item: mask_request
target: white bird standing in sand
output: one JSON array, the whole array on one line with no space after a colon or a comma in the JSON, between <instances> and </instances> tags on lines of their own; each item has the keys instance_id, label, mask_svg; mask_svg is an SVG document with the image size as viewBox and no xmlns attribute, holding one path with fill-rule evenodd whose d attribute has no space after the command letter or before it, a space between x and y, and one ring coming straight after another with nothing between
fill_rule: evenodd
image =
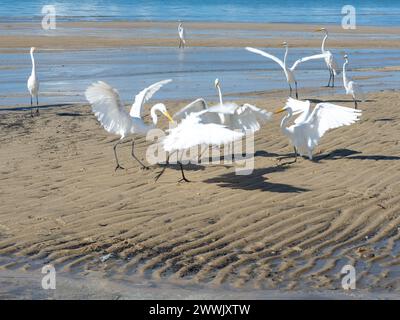
<instances>
[{"instance_id":1,"label":"white bird standing in sand","mask_svg":"<svg viewBox=\"0 0 400 320\"><path fill-rule=\"evenodd\" d=\"M32 112L33 102L33 98L36 97L36 103L37 107L36 114L39 114L39 110L38 106L39 102L38 103L39 86L39 82L38 78L36 74L36 65L35 61L34 56L33 54L36 48L33 46L30 50L30 54L32 63L32 70L27 82L27 87L29 91L31 99L31 116L33 116L33 110Z\"/></svg>"},{"instance_id":2,"label":"white bird standing in sand","mask_svg":"<svg viewBox=\"0 0 400 320\"><path fill-rule=\"evenodd\" d=\"M294 72L297 66L301 63L311 60L322 59L326 57L326 54L321 54L304 57L295 61L290 69L287 65L287 57L289 48L287 43L283 42L282 44L286 49L283 61L273 55L261 50L255 48L249 47L244 48L248 51L261 55L274 61L280 65L284 72L286 77L287 82L289 86L290 92L290 96L292 96L292 85L295 84L296 98L298 98L298 94L297 83Z\"/></svg>"},{"instance_id":3,"label":"white bird standing in sand","mask_svg":"<svg viewBox=\"0 0 400 320\"><path fill-rule=\"evenodd\" d=\"M321 47L321 53L326 54L325 61L325 62L330 73L330 76L329 81L327 87L330 87L332 81L332 87L334 87L335 80L335 76L339 75L341 71L333 55L330 51L325 49L325 45L328 37L328 30L325 28L321 28L316 31L321 31L325 32L325 36L323 39Z\"/></svg>"},{"instance_id":4,"label":"white bird standing in sand","mask_svg":"<svg viewBox=\"0 0 400 320\"><path fill-rule=\"evenodd\" d=\"M178 26L179 45L179 48L184 48L186 43L185 36L185 30L183 26L183 23L180 22Z\"/></svg>"},{"instance_id":5,"label":"white bird standing in sand","mask_svg":"<svg viewBox=\"0 0 400 320\"><path fill-rule=\"evenodd\" d=\"M161 142L163 149L170 154L176 152L184 151L193 147L200 145L221 145L230 143L243 137L244 133L231 130L222 125L215 123L209 123L210 110L204 110L199 112L193 112L189 114L174 128L167 130L168 134ZM182 179L178 182L190 182L185 176L182 163L178 160L177 162L181 169ZM156 182L164 172L166 168L166 165L161 172L155 177ZM168 155L166 163L169 164L169 157Z\"/></svg>"},{"instance_id":6,"label":"white bird standing in sand","mask_svg":"<svg viewBox=\"0 0 400 320\"><path fill-rule=\"evenodd\" d=\"M359 100L361 101L365 101L363 92L360 86L349 77L347 75L346 71L346 67L349 62L348 57L346 54L344 57L345 61L343 65L343 84L347 95L352 95L355 106L355 109L357 109L358 105L357 101Z\"/></svg>"},{"instance_id":7,"label":"white bird standing in sand","mask_svg":"<svg viewBox=\"0 0 400 320\"><path fill-rule=\"evenodd\" d=\"M219 104L212 107L208 107L204 99L198 99L183 108L173 116L174 120L181 120L194 112L199 112L205 110L209 111L201 116L204 123L215 123L223 125L232 130L240 130L244 133L253 133L259 130L262 124L271 119L272 113L247 103L242 106L230 102L226 103L223 102L219 79L215 79L215 87L218 91L219 99Z\"/></svg>"},{"instance_id":8,"label":"white bird standing in sand","mask_svg":"<svg viewBox=\"0 0 400 320\"><path fill-rule=\"evenodd\" d=\"M162 86L173 80L167 79L153 84L143 90L136 95L135 100L131 108L129 113L125 109L124 105L121 101L118 91L106 83L101 81L95 83L88 87L85 93L86 98L92 106L92 110L99 121L106 131L120 136L120 140L114 145L114 154L117 164L115 170L124 168L120 166L117 155L116 148L119 143L126 137L135 134L142 135L146 135L148 131L156 127L158 121L157 112L159 112L168 118L173 123L172 117L169 114L164 104L160 103L156 104L151 108L150 113L153 124L146 124L141 117L143 106ZM132 156L142 167L143 170L148 168L134 155L134 139L132 139Z\"/></svg>"},{"instance_id":9,"label":"white bird standing in sand","mask_svg":"<svg viewBox=\"0 0 400 320\"><path fill-rule=\"evenodd\" d=\"M275 113L280 113L286 111L287 115L281 120L281 129L284 135L288 137L294 147L295 156L297 161L297 154L304 156L308 156L311 161L314 148L318 145L319 141L328 130L355 123L360 117L362 113L361 110L357 110L328 103L320 103L316 105L313 111L311 112L310 101L301 101L289 98L285 106ZM292 116L299 114L301 115L295 120L293 125L286 127Z\"/></svg>"}]
</instances>

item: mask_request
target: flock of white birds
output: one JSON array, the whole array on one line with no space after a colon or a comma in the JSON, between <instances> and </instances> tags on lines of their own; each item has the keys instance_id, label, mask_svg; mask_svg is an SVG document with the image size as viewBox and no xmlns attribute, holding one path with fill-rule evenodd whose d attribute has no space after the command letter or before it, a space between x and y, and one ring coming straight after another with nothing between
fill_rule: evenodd
<instances>
[{"instance_id":1,"label":"flock of white birds","mask_svg":"<svg viewBox=\"0 0 400 320\"><path fill-rule=\"evenodd\" d=\"M164 115L174 126L167 130L167 134L161 141L161 145L168 155L163 170L154 178L158 180L169 163L169 158L172 153L178 153L197 146L219 146L229 144L249 134L254 134L263 125L272 119L272 113L247 103L241 106L232 102L223 102L220 81L216 78L215 83L220 102L213 106L208 106L205 100L200 98L187 105L172 116L168 112L164 103L157 103L150 110L152 123L148 124L143 119L144 104L163 86L171 82L171 78L153 84L138 93L129 113L120 98L118 91L106 83L101 81L92 84L85 90L85 95L92 107L92 111L100 123L107 132L120 136L120 140L114 145L114 154L116 162L116 169L124 169L119 162L117 152L117 147L126 137L132 137L132 156L140 165L142 169L148 169L135 154L134 149L135 144L134 135L146 136L149 131L157 126L159 114ZM321 48L321 53L299 59L289 68L286 63L289 47L287 43L282 43L286 50L283 61L276 57L266 52L256 48L246 47L249 52L255 53L272 60L280 65L284 72L290 91L290 95L284 107L273 113L287 112L281 122L282 133L287 136L293 146L296 160L298 155L307 157L311 160L313 156L313 151L322 137L328 130L352 124L359 120L362 112L357 109L357 100L363 101L362 93L359 86L347 76L346 67L349 62L347 55L343 56L345 61L341 71L331 52L325 49L328 32L324 27L318 30L325 33ZM312 109L310 101L304 101L298 100L298 91L295 70L300 64L317 59L324 59L330 74L328 85L333 87L335 78L338 74L343 73L343 83L347 94L352 96L355 105L355 109L328 103L319 103ZM35 98L38 107L39 83L37 76L34 55L35 48L31 48L32 72L28 80L27 85L31 98L31 116L33 116L33 99ZM179 48L184 48L186 44L185 31L182 23L179 23L178 29L179 41ZM190 181L185 177L182 162L178 160L182 176L181 181ZM295 87L296 99L292 98L293 84ZM40 114L37 106L36 113Z\"/></svg>"}]
</instances>

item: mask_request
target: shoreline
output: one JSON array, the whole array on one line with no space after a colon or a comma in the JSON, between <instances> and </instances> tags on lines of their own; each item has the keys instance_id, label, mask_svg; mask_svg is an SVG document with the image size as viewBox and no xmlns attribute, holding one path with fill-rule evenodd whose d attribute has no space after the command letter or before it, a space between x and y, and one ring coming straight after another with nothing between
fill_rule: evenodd
<instances>
[{"instance_id":1,"label":"shoreline","mask_svg":"<svg viewBox=\"0 0 400 320\"><path fill-rule=\"evenodd\" d=\"M23 48L34 46L44 49L75 49L148 46L153 47L175 47L177 42L176 23L168 22L65 22L57 24L58 29L44 32L37 23L0 23L1 29L14 32L13 35L0 34L0 52L4 52L4 49ZM250 46L280 48L283 40L287 41L291 47L320 47L323 35L314 31L322 25L298 24L229 23L193 23L187 22L188 46L193 47L239 47ZM338 49L343 48L379 48L396 49L400 47L400 28L378 27L359 27L355 30L345 30L337 26L330 26L329 47ZM98 35L105 31L110 32L110 35ZM21 34L27 30L34 31L27 34ZM150 34L143 34L143 30L148 30ZM81 34L87 32L86 36Z\"/></svg>"}]
</instances>

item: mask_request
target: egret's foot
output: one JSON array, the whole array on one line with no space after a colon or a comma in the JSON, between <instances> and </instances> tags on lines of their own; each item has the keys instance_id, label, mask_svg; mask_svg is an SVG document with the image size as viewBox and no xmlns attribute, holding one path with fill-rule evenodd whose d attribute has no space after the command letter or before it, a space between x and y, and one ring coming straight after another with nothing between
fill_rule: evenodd
<instances>
[{"instance_id":1,"label":"egret's foot","mask_svg":"<svg viewBox=\"0 0 400 320\"><path fill-rule=\"evenodd\" d=\"M39 109L36 110L36 115L39 116L40 114Z\"/></svg>"},{"instance_id":2,"label":"egret's foot","mask_svg":"<svg viewBox=\"0 0 400 320\"><path fill-rule=\"evenodd\" d=\"M184 177L177 182L179 183L186 182L190 183L188 182L192 182L191 181Z\"/></svg>"},{"instance_id":3,"label":"egret's foot","mask_svg":"<svg viewBox=\"0 0 400 320\"><path fill-rule=\"evenodd\" d=\"M116 172L118 169L124 170L126 169L118 164L117 165L115 169Z\"/></svg>"},{"instance_id":4,"label":"egret's foot","mask_svg":"<svg viewBox=\"0 0 400 320\"><path fill-rule=\"evenodd\" d=\"M140 169L143 171L151 170L150 169L150 167L146 166L142 166Z\"/></svg>"}]
</instances>

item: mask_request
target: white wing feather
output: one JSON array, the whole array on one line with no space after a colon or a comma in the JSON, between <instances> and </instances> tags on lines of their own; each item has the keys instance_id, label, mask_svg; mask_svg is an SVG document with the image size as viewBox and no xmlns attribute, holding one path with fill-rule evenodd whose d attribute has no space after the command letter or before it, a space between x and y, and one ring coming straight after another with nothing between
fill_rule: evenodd
<instances>
[{"instance_id":1,"label":"white wing feather","mask_svg":"<svg viewBox=\"0 0 400 320\"><path fill-rule=\"evenodd\" d=\"M299 64L307 61L320 59L324 59L329 55L326 53L322 53L324 54L320 54L304 57L295 61L293 65L290 69L292 71L294 71Z\"/></svg>"},{"instance_id":2,"label":"white wing feather","mask_svg":"<svg viewBox=\"0 0 400 320\"><path fill-rule=\"evenodd\" d=\"M272 113L249 104L245 104L242 106L237 108L233 116L231 116L231 120L229 128L233 130L237 130L250 131L253 133L259 130L262 124L266 122L271 120L272 117Z\"/></svg>"},{"instance_id":3,"label":"white wing feather","mask_svg":"<svg viewBox=\"0 0 400 320\"><path fill-rule=\"evenodd\" d=\"M280 65L282 69L286 69L285 68L283 61L276 57L266 52L259 49L254 48L250 47L246 47L245 49L250 52L255 53L270 59L274 61Z\"/></svg>"},{"instance_id":4,"label":"white wing feather","mask_svg":"<svg viewBox=\"0 0 400 320\"><path fill-rule=\"evenodd\" d=\"M311 108L310 101L303 101L291 98L288 98L288 99L285 106L291 108L293 115L299 115L294 121L295 125L301 123L306 120L309 115L310 110Z\"/></svg>"},{"instance_id":5,"label":"white wing feather","mask_svg":"<svg viewBox=\"0 0 400 320\"><path fill-rule=\"evenodd\" d=\"M340 106L329 103L318 103L311 114L307 120L307 122L314 134L312 136L318 141L329 130L343 126L352 124L359 120L362 113L362 111L356 109L345 107Z\"/></svg>"},{"instance_id":6,"label":"white wing feather","mask_svg":"<svg viewBox=\"0 0 400 320\"><path fill-rule=\"evenodd\" d=\"M125 109L120 99L118 91L106 83L101 81L100 81L89 86L85 92L85 96L86 98L92 106L92 111L106 131L123 136L127 133L127 131L132 125L131 119L128 113Z\"/></svg>"},{"instance_id":7,"label":"white wing feather","mask_svg":"<svg viewBox=\"0 0 400 320\"><path fill-rule=\"evenodd\" d=\"M143 104L147 102L162 86L172 81L172 79L166 79L168 80L163 80L153 84L148 87L144 89L135 96L135 100L131 108L130 112L130 116L140 118L142 115L142 110Z\"/></svg>"},{"instance_id":8,"label":"white wing feather","mask_svg":"<svg viewBox=\"0 0 400 320\"><path fill-rule=\"evenodd\" d=\"M205 100L201 98L199 98L192 102L174 114L173 117L174 120L179 121L187 117L190 113L204 111L202 110L207 110L208 106Z\"/></svg>"},{"instance_id":9,"label":"white wing feather","mask_svg":"<svg viewBox=\"0 0 400 320\"><path fill-rule=\"evenodd\" d=\"M220 145L230 143L243 137L243 133L230 130L221 125L213 123L202 123L201 115L207 111L197 113L193 113L184 119L182 121L177 127L166 131L170 133L161 142L165 151L170 152L177 150L184 150L199 145Z\"/></svg>"}]
</instances>

